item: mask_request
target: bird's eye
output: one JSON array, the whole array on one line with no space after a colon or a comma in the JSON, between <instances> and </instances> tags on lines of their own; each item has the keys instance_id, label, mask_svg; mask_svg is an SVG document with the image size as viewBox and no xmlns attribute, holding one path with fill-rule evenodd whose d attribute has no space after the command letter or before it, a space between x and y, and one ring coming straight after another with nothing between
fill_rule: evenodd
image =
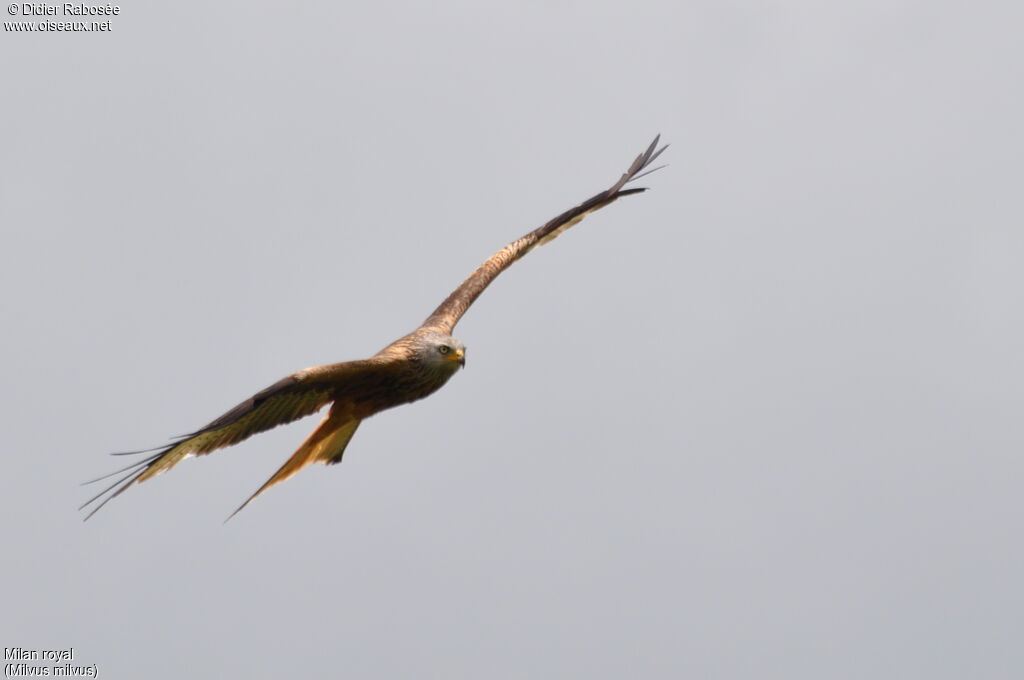
<instances>
[{"instance_id":1,"label":"bird's eye","mask_svg":"<svg viewBox=\"0 0 1024 680\"><path fill-rule=\"evenodd\" d=\"M441 345L438 349L439 353L443 355L444 355L448 354L451 350L450 346L445 345Z\"/></svg>"}]
</instances>

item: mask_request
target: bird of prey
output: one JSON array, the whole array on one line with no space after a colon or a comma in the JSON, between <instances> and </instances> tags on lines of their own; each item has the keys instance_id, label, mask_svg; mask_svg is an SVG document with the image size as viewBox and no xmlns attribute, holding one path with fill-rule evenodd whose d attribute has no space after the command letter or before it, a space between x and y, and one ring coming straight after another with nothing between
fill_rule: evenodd
<instances>
[{"instance_id":1,"label":"bird of prey","mask_svg":"<svg viewBox=\"0 0 1024 680\"><path fill-rule=\"evenodd\" d=\"M467 309L500 273L535 247L547 243L591 213L624 196L645 191L645 188L626 188L627 184L660 168L648 168L667 146L658 147L659 135L613 185L501 249L480 266L434 310L418 329L398 339L368 359L312 367L289 375L251 397L203 427L163 447L131 453L152 455L89 483L126 473L79 508L83 509L98 501L85 520L129 487L167 471L189 456L206 454L240 442L253 435L312 414L330 404L326 416L286 462L233 513L230 518L268 488L287 479L311 463L338 464L361 421L383 410L424 398L442 387L465 362L465 346L450 334Z\"/></svg>"}]
</instances>

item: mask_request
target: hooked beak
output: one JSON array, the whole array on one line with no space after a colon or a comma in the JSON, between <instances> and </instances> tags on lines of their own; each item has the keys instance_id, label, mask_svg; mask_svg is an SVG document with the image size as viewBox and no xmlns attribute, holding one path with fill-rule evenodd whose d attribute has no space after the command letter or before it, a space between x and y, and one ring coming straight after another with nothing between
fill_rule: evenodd
<instances>
[{"instance_id":1,"label":"hooked beak","mask_svg":"<svg viewBox=\"0 0 1024 680\"><path fill-rule=\"evenodd\" d=\"M464 349L456 348L454 351L446 353L443 357L444 360L456 363L461 367L465 367L465 353Z\"/></svg>"}]
</instances>

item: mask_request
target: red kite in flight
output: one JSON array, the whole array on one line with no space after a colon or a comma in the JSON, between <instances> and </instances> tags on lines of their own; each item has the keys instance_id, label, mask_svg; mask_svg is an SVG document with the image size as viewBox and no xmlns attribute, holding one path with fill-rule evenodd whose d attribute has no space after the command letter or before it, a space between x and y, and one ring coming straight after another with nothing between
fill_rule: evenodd
<instances>
[{"instance_id":1,"label":"red kite in flight","mask_svg":"<svg viewBox=\"0 0 1024 680\"><path fill-rule=\"evenodd\" d=\"M80 510L99 500L85 520L130 486L165 472L187 457L206 454L242 441L253 435L312 414L330 405L325 417L283 466L230 516L236 513L267 488L287 479L311 463L339 464L344 452L361 421L383 410L424 398L441 388L465 362L465 346L450 333L471 304L500 273L535 247L547 243L588 215L623 196L646 191L642 188L623 188L629 183L660 168L647 169L664 150L657 137L612 186L504 247L480 266L436 308L418 329L399 339L368 359L318 366L295 372L256 394L202 428L162 448L134 453L154 453L142 460L93 481L109 478L122 472L128 473L85 503Z\"/></svg>"}]
</instances>

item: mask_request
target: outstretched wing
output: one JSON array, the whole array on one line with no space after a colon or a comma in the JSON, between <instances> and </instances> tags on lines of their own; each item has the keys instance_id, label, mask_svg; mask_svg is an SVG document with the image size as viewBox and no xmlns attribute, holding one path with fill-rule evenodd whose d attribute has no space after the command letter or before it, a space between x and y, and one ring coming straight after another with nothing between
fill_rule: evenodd
<instances>
[{"instance_id":1,"label":"outstretched wing","mask_svg":"<svg viewBox=\"0 0 1024 680\"><path fill-rule=\"evenodd\" d=\"M587 215L606 206L622 196L645 191L644 187L623 189L626 184L660 168L646 169L668 146L658 148L659 134L645 151L637 157L625 174L611 187L556 217L541 227L511 243L491 257L478 268L454 291L444 301L423 323L423 327L435 328L450 334L464 313L491 282L503 271L535 247L554 239L561 233L579 222Z\"/></svg>"},{"instance_id":2,"label":"outstretched wing","mask_svg":"<svg viewBox=\"0 0 1024 680\"><path fill-rule=\"evenodd\" d=\"M96 482L122 473L126 473L82 505L80 510L99 500L99 504L88 513L87 519L134 483L141 482L168 470L188 456L205 454L240 442L253 435L310 415L337 398L363 385L380 368L376 362L365 360L316 367L293 374L259 392L199 430L184 436L137 462L90 482Z\"/></svg>"}]
</instances>

